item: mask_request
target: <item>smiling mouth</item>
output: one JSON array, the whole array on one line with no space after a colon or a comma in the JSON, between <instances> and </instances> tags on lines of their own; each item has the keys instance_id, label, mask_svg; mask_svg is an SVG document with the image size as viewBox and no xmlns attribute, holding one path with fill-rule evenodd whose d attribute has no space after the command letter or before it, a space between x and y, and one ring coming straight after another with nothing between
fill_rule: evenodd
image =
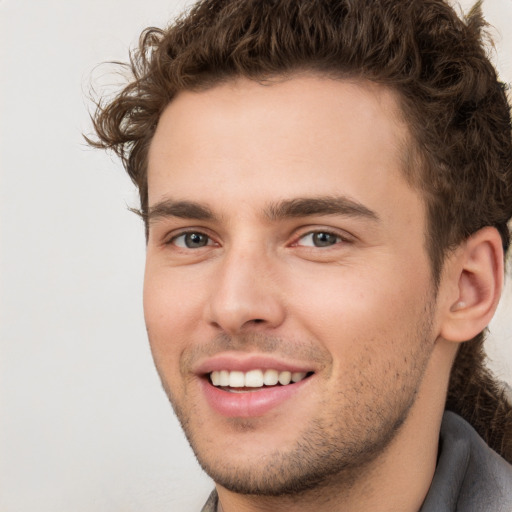
<instances>
[{"instance_id":1,"label":"smiling mouth","mask_svg":"<svg viewBox=\"0 0 512 512\"><path fill-rule=\"evenodd\" d=\"M297 383L311 376L314 372L300 372L280 371L272 369L262 370L256 369L245 372L222 370L211 372L208 376L211 384L216 387L229 392L249 392L277 386L285 386Z\"/></svg>"}]
</instances>

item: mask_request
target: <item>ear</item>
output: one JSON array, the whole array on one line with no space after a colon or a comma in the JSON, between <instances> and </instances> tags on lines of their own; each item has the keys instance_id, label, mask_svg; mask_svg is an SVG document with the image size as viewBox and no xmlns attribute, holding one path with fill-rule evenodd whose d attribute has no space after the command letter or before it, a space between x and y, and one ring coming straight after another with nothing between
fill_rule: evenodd
<instances>
[{"instance_id":1,"label":"ear","mask_svg":"<svg viewBox=\"0 0 512 512\"><path fill-rule=\"evenodd\" d=\"M504 272L504 257L501 237L496 229L491 227L484 227L469 238L456 250L453 258L449 258L447 273L443 276L451 281L450 292L446 303L440 334L446 340L456 342L463 342L471 339L485 329L491 321L497 307L503 286Z\"/></svg>"}]
</instances>

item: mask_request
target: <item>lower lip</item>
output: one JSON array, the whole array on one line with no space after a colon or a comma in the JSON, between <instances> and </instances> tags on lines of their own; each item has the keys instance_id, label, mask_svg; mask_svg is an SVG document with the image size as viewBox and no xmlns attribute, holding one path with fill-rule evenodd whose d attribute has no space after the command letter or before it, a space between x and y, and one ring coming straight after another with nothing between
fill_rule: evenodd
<instances>
[{"instance_id":1,"label":"lower lip","mask_svg":"<svg viewBox=\"0 0 512 512\"><path fill-rule=\"evenodd\" d=\"M228 392L213 386L208 379L202 379L202 388L210 407L223 416L228 417L257 417L265 414L272 409L282 404L293 397L311 377L309 377L299 382L283 386L279 386L264 388L257 391L239 392Z\"/></svg>"}]
</instances>

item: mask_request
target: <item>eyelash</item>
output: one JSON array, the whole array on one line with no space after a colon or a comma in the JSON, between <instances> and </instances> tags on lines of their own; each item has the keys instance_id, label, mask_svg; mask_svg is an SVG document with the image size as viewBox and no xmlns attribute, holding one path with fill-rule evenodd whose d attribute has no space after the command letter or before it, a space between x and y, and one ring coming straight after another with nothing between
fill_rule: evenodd
<instances>
[{"instance_id":1,"label":"eyelash","mask_svg":"<svg viewBox=\"0 0 512 512\"><path fill-rule=\"evenodd\" d=\"M342 243L350 243L351 241L348 236L344 236L338 232L333 230L319 228L317 229L313 229L307 232L300 234L296 239L292 246L298 246L305 247L313 249L318 248L327 248L332 247L338 245ZM312 238L316 235L326 235L330 237L334 237L336 240L334 243L325 245L300 245L300 241L308 237Z\"/></svg>"},{"instance_id":2,"label":"eyelash","mask_svg":"<svg viewBox=\"0 0 512 512\"><path fill-rule=\"evenodd\" d=\"M183 231L173 236L167 241L166 240L165 245L174 245L180 249L188 250L192 250L195 248L188 247L184 247L176 244L177 240L182 237L186 237L188 235L196 235L208 238L207 243L203 246L198 247L200 248L213 245L213 244L209 242L214 242L212 237L206 233L198 229L188 229L190 230Z\"/></svg>"},{"instance_id":3,"label":"eyelash","mask_svg":"<svg viewBox=\"0 0 512 512\"><path fill-rule=\"evenodd\" d=\"M341 234L333 230L318 228L300 234L291 245L293 247L304 247L312 249L319 248L327 248L335 246L341 243L350 243L352 240L348 237ZM198 229L188 229L190 230L183 231L173 236L167 241L166 240L165 245L173 245L182 250L193 250L214 245L216 244L213 238L205 232ZM182 237L186 237L188 235L196 235L207 238L206 244L198 247L186 247L176 244L177 240ZM325 245L301 245L299 242L307 237L312 237L316 235L326 235L330 237L335 237L336 241L334 243Z\"/></svg>"}]
</instances>

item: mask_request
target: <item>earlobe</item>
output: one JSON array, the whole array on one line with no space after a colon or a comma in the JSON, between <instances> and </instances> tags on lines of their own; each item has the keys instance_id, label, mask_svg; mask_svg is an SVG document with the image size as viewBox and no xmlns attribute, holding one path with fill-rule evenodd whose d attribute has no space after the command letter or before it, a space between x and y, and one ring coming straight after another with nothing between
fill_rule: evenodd
<instances>
[{"instance_id":1,"label":"earlobe","mask_svg":"<svg viewBox=\"0 0 512 512\"><path fill-rule=\"evenodd\" d=\"M504 261L501 237L496 229L491 227L485 227L474 234L459 247L456 257L450 262L453 267L450 272L451 278L456 280L456 297L452 296L442 323L441 336L448 341L459 342L470 340L486 328L493 316L499 301L503 285Z\"/></svg>"}]
</instances>

